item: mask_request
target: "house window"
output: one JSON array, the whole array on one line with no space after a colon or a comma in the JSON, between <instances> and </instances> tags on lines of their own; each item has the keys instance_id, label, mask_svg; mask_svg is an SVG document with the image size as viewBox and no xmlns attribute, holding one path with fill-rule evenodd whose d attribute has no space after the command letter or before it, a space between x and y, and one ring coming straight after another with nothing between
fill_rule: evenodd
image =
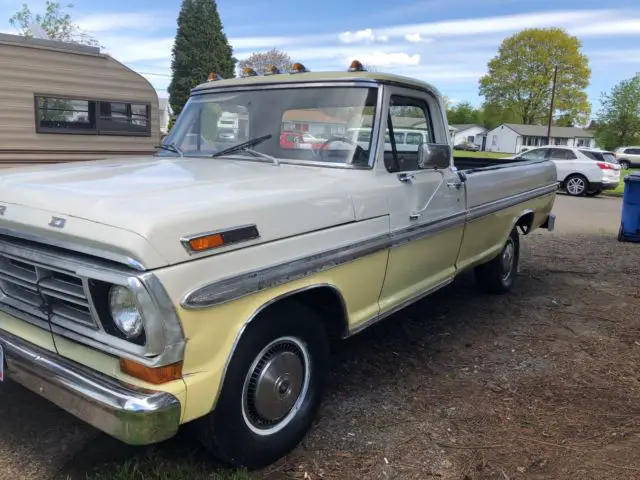
<instances>
[{"instance_id":1,"label":"house window","mask_svg":"<svg viewBox=\"0 0 640 480\"><path fill-rule=\"evenodd\" d=\"M150 121L150 105L140 103L114 102L56 97L35 96L36 132L41 133L86 134L126 136L151 136Z\"/></svg>"},{"instance_id":2,"label":"house window","mask_svg":"<svg viewBox=\"0 0 640 480\"><path fill-rule=\"evenodd\" d=\"M586 138L578 138L576 141L576 145L579 147L589 147L591 142L590 143L590 139Z\"/></svg>"},{"instance_id":3,"label":"house window","mask_svg":"<svg viewBox=\"0 0 640 480\"><path fill-rule=\"evenodd\" d=\"M475 136L471 135L467 137L467 141L470 143L474 143L475 140Z\"/></svg>"},{"instance_id":4,"label":"house window","mask_svg":"<svg viewBox=\"0 0 640 480\"><path fill-rule=\"evenodd\" d=\"M563 146L569 145L568 144L568 138L557 137L555 138L554 139L554 145Z\"/></svg>"}]
</instances>

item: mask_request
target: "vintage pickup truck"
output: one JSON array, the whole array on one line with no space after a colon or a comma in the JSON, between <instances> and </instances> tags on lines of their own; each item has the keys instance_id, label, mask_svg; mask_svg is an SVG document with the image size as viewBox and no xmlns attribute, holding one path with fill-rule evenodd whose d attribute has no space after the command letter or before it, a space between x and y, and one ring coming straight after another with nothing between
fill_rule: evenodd
<instances>
[{"instance_id":1,"label":"vintage pickup truck","mask_svg":"<svg viewBox=\"0 0 640 480\"><path fill-rule=\"evenodd\" d=\"M480 288L491 293L509 292L517 278L521 236L537 228L553 228L552 208L557 188L555 166L548 161L453 160L442 97L432 85L408 78L364 71L356 61L348 72L311 73L298 64L288 73L217 80L217 76L194 89L173 130L154 156L10 169L0 174L0 380L12 379L101 430L129 444L150 444L170 438L186 423L216 457L231 464L255 468L266 465L292 450L309 430L320 403L332 342L349 337L451 282L461 272L473 268ZM307 132L324 143L307 149L280 143L282 131ZM217 136L218 120L225 111L238 119L233 135Z\"/></svg>"}]
</instances>

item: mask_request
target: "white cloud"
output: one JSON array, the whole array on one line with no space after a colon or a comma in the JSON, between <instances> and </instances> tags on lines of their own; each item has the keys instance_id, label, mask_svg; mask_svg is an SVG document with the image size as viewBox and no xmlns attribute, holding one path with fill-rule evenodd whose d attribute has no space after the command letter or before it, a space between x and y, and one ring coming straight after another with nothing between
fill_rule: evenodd
<instances>
[{"instance_id":1,"label":"white cloud","mask_svg":"<svg viewBox=\"0 0 640 480\"><path fill-rule=\"evenodd\" d=\"M622 20L624 19L599 22L596 22L571 28L570 31L573 35L584 37L591 36L609 36L636 35L640 35L640 17L628 20Z\"/></svg>"},{"instance_id":2,"label":"white cloud","mask_svg":"<svg viewBox=\"0 0 640 480\"><path fill-rule=\"evenodd\" d=\"M325 42L336 39L334 34L325 34L323 35L297 36L289 37L280 36L276 37L237 37L229 39L230 43L234 49L251 49L272 48L293 45Z\"/></svg>"},{"instance_id":3,"label":"white cloud","mask_svg":"<svg viewBox=\"0 0 640 480\"><path fill-rule=\"evenodd\" d=\"M588 21L596 21L600 22L609 17L615 17L622 12L614 10L579 10L571 11L542 12L480 18L466 19L407 25L401 25L379 29L378 32L389 37L403 37L408 34L416 34L434 36L464 36L516 31L524 28L575 25L581 25Z\"/></svg>"},{"instance_id":4,"label":"white cloud","mask_svg":"<svg viewBox=\"0 0 640 480\"><path fill-rule=\"evenodd\" d=\"M139 62L152 60L165 61L171 57L171 52L174 41L174 37L156 38L132 37L115 35L113 36L104 36L99 39L101 44L105 46L105 52L119 61L124 63L135 62Z\"/></svg>"},{"instance_id":5,"label":"white cloud","mask_svg":"<svg viewBox=\"0 0 640 480\"><path fill-rule=\"evenodd\" d=\"M330 46L287 49L287 52L294 61L299 61L303 63L315 60L324 60L341 59L345 57L355 58L359 58L363 55L371 53L370 47L363 45L342 45L338 47L331 45ZM382 44L376 46L376 51L385 52L396 52L406 47L397 43L395 44ZM236 58L241 60L246 58L251 55L252 51L245 51L243 52L234 52ZM265 51L266 49L257 49L257 51Z\"/></svg>"},{"instance_id":6,"label":"white cloud","mask_svg":"<svg viewBox=\"0 0 640 480\"><path fill-rule=\"evenodd\" d=\"M395 66L403 66L418 65L420 62L420 55L418 54L410 55L403 52L395 52L391 53L381 52L372 52L361 55L358 59L365 65L390 67Z\"/></svg>"},{"instance_id":7,"label":"white cloud","mask_svg":"<svg viewBox=\"0 0 640 480\"><path fill-rule=\"evenodd\" d=\"M152 12L128 13L120 12L114 13L102 13L83 16L76 21L81 29L91 32L97 33L102 32L109 32L130 29L143 30L158 29L168 25L174 24L174 21L168 22L170 17Z\"/></svg>"},{"instance_id":8,"label":"white cloud","mask_svg":"<svg viewBox=\"0 0 640 480\"><path fill-rule=\"evenodd\" d=\"M381 41L385 42L389 40L387 35L376 35L371 28L365 28L367 29L359 30L354 32L348 31L338 34L338 38L341 43L349 44L352 43L371 43L377 41Z\"/></svg>"},{"instance_id":9,"label":"white cloud","mask_svg":"<svg viewBox=\"0 0 640 480\"><path fill-rule=\"evenodd\" d=\"M425 41L427 41L423 39L419 33L409 33L411 34L406 34L404 37L405 40L411 43L420 43Z\"/></svg>"}]
</instances>

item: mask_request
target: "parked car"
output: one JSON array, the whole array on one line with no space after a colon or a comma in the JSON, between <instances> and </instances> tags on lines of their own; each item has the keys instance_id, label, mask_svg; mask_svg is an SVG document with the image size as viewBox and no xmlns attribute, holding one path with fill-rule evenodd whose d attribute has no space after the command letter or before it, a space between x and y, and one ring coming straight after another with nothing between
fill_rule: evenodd
<instances>
[{"instance_id":1,"label":"parked car","mask_svg":"<svg viewBox=\"0 0 640 480\"><path fill-rule=\"evenodd\" d=\"M533 148L512 158L512 159L533 160L547 159L553 162L557 169L557 178L562 189L571 196L598 196L603 190L616 189L620 182L621 167L612 152L577 147L555 146L546 146Z\"/></svg>"},{"instance_id":2,"label":"parked car","mask_svg":"<svg viewBox=\"0 0 640 480\"><path fill-rule=\"evenodd\" d=\"M637 147L620 147L615 150L615 155L622 168L627 169L634 167L640 167L640 147L636 146Z\"/></svg>"},{"instance_id":3,"label":"parked car","mask_svg":"<svg viewBox=\"0 0 640 480\"><path fill-rule=\"evenodd\" d=\"M454 146L454 149L458 150L469 151L479 151L480 149L479 145L469 142L465 142Z\"/></svg>"},{"instance_id":4,"label":"parked car","mask_svg":"<svg viewBox=\"0 0 640 480\"><path fill-rule=\"evenodd\" d=\"M342 73L303 73L211 81L196 87L161 150L149 157L5 171L0 181L0 378L10 378L103 431L129 444L149 444L172 437L186 422L214 456L230 464L255 468L271 463L295 447L310 428L320 405L332 344L357 333L453 281L460 272L474 269L479 289L496 295L511 291L517 279L521 237L538 228L553 229L555 217L551 213L557 189L556 168L547 158L509 162L470 158L454 164L441 94L428 83L393 75L354 71ZM321 111L317 118L354 121L353 112L376 112L368 122L369 142L363 147L348 137L331 137L343 147L314 151L283 147L279 132L288 112L305 110ZM222 150L187 137L215 129L210 110L235 111L245 105L248 129L255 137ZM413 109L430 126L417 149L392 142L386 147L383 135L408 118L390 111Z\"/></svg>"}]
</instances>

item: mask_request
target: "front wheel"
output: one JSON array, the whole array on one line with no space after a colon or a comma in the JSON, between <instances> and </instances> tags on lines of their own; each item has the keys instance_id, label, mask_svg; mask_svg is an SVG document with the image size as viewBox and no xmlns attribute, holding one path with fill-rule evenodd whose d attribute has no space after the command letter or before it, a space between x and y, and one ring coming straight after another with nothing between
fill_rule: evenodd
<instances>
[{"instance_id":1,"label":"front wheel","mask_svg":"<svg viewBox=\"0 0 640 480\"><path fill-rule=\"evenodd\" d=\"M589 187L589 183L585 177L581 175L575 174L568 177L565 181L565 189L568 194L572 196L581 196L585 194Z\"/></svg>"},{"instance_id":2,"label":"front wheel","mask_svg":"<svg viewBox=\"0 0 640 480\"><path fill-rule=\"evenodd\" d=\"M514 228L511 232L499 255L488 262L477 267L474 270L477 286L486 293L497 294L503 294L509 292L513 287L516 281L520 255L520 247L518 231Z\"/></svg>"},{"instance_id":3,"label":"front wheel","mask_svg":"<svg viewBox=\"0 0 640 480\"><path fill-rule=\"evenodd\" d=\"M210 415L196 421L195 426L201 440L214 457L232 466L252 469L264 467L285 455L299 443L310 428L321 400L323 386L328 368L329 341L321 319L312 310L292 301L273 305L247 327L232 357L218 402Z\"/></svg>"}]
</instances>

